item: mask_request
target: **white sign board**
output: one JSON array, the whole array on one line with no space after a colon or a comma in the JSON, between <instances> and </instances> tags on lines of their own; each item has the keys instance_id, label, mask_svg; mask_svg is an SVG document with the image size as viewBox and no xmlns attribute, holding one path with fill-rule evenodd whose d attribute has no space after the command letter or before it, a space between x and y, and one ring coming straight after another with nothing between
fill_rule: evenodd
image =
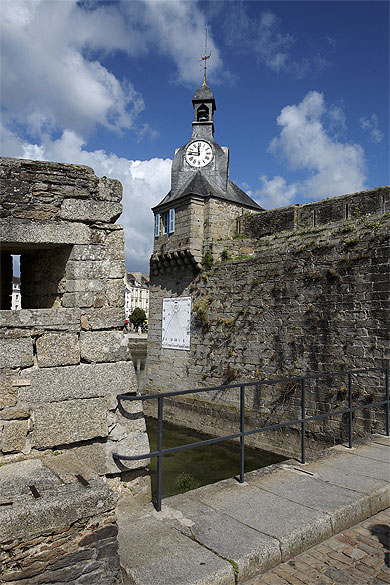
<instances>
[{"instance_id":1,"label":"white sign board","mask_svg":"<svg viewBox=\"0 0 390 585\"><path fill-rule=\"evenodd\" d=\"M190 330L191 308L191 297L179 297L177 298L163 298L162 319L162 348L181 350L190 350Z\"/></svg>"}]
</instances>

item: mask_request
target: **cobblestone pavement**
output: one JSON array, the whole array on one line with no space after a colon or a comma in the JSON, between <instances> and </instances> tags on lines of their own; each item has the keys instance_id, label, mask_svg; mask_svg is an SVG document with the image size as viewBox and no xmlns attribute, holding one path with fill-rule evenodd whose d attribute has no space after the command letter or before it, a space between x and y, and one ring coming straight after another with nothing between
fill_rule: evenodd
<instances>
[{"instance_id":1,"label":"cobblestone pavement","mask_svg":"<svg viewBox=\"0 0 390 585\"><path fill-rule=\"evenodd\" d=\"M390 559L389 530L390 508L331 538L273 569L246 582L245 585L390 585Z\"/></svg>"}]
</instances>

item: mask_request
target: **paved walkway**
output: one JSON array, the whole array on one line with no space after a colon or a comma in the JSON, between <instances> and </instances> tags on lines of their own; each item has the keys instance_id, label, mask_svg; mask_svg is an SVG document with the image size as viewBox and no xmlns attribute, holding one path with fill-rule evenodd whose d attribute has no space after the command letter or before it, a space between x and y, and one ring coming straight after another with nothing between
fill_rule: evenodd
<instances>
[{"instance_id":1,"label":"paved walkway","mask_svg":"<svg viewBox=\"0 0 390 585\"><path fill-rule=\"evenodd\" d=\"M136 509L128 499L122 497L118 506L119 544L122 567L127 577L126 585L229 585L242 584L276 567L289 562L298 555L390 507L390 485L389 438L375 434L369 443L351 450L344 447L335 447L305 466L293 460L245 474L245 484L229 479L163 500L162 511L157 513L151 504ZM339 572L344 556L343 546L351 544L341 542L334 554L332 569ZM333 584L361 585L361 581L340 581L340 573L333 573ZM275 573L269 585L284 585L281 576ZM313 585L321 582L310 578L304 585ZM290 579L289 584L299 585L303 582ZM328 546L321 550L333 555ZM373 580L370 585L383 585Z\"/></svg>"},{"instance_id":2,"label":"paved walkway","mask_svg":"<svg viewBox=\"0 0 390 585\"><path fill-rule=\"evenodd\" d=\"M380 513L333 537L280 565L274 569L246 582L244 585L388 585L390 581L390 552L389 531L390 509Z\"/></svg>"}]
</instances>

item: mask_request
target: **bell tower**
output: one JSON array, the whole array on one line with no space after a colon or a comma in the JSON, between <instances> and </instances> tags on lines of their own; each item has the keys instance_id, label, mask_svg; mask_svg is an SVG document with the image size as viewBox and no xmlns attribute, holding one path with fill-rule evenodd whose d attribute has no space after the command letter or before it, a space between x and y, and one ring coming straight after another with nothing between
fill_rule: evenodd
<instances>
[{"instance_id":1,"label":"bell tower","mask_svg":"<svg viewBox=\"0 0 390 585\"><path fill-rule=\"evenodd\" d=\"M216 110L215 100L211 90L205 82L195 93L192 101L194 110L194 120L192 124L193 130L192 137L201 137L213 139L214 133L214 125L213 121L214 113Z\"/></svg>"},{"instance_id":2,"label":"bell tower","mask_svg":"<svg viewBox=\"0 0 390 585\"><path fill-rule=\"evenodd\" d=\"M155 217L154 240L154 251L151 261L151 275L185 264L190 264L195 271L202 269L202 258L206 251L212 255L213 243L228 238L232 239L237 231L237 218L249 211L258 212L263 209L236 185L229 179L229 149L218 144L214 137L214 114L216 110L216 102L212 91L206 82L206 60L210 57L206 54L202 59L205 63L205 67L203 84L196 90L192 100L194 115L192 123L192 133L188 142L175 151L171 172L171 190L153 210Z\"/></svg>"}]
</instances>

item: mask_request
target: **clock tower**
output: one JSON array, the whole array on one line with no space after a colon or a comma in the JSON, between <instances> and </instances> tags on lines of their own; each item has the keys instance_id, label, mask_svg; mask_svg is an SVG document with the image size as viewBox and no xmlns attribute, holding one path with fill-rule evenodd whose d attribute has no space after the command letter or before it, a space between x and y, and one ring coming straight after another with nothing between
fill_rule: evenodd
<instances>
[{"instance_id":1,"label":"clock tower","mask_svg":"<svg viewBox=\"0 0 390 585\"><path fill-rule=\"evenodd\" d=\"M229 179L229 148L220 146L214 139L214 114L216 107L214 96L204 77L204 84L196 91L192 100L194 114L191 137L185 145L175 151L171 173L171 190L166 196L153 210L155 217L154 242L154 251L151 261L151 275L157 275L160 271L186 264L190 264L195 271L201 269L203 256L207 253L215 258L214 242L232 238L239 231L238 224L239 217L248 212L261 212L262 208Z\"/></svg>"}]
</instances>

